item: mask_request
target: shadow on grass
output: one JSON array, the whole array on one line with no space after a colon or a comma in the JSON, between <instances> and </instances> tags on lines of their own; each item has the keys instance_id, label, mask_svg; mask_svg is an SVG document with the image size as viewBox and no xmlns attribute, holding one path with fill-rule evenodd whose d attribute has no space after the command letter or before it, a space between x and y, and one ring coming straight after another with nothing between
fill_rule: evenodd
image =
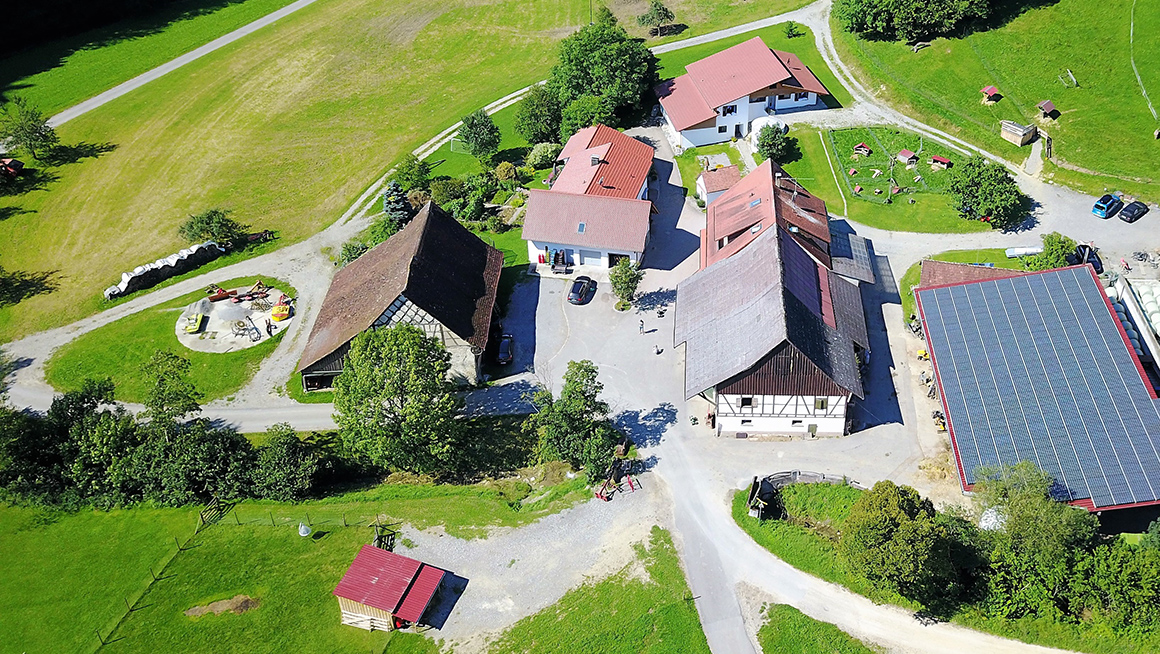
<instances>
[{"instance_id":1,"label":"shadow on grass","mask_svg":"<svg viewBox=\"0 0 1160 654\"><path fill-rule=\"evenodd\" d=\"M246 0L185 0L166 3L120 2L70 3L68 12L58 12L46 21L45 6L37 3L19 3L6 7L6 34L10 53L22 47L29 48L13 54L0 64L0 102L11 100L13 93L25 89L29 85L17 84L18 80L61 66L69 56L79 51L103 48L120 42L148 36L162 31L172 23L211 13Z\"/></svg>"},{"instance_id":2,"label":"shadow on grass","mask_svg":"<svg viewBox=\"0 0 1160 654\"><path fill-rule=\"evenodd\" d=\"M18 271L9 271L0 267L0 307L4 307L14 305L26 299L55 291L58 287L59 271L34 272Z\"/></svg>"},{"instance_id":3,"label":"shadow on grass","mask_svg":"<svg viewBox=\"0 0 1160 654\"><path fill-rule=\"evenodd\" d=\"M43 190L59 179L58 175L48 170L39 168L25 168L22 173L14 178L6 178L0 185L0 196L14 196L21 195L38 190ZM6 217L0 215L0 220Z\"/></svg>"},{"instance_id":4,"label":"shadow on grass","mask_svg":"<svg viewBox=\"0 0 1160 654\"><path fill-rule=\"evenodd\" d=\"M36 213L32 210L27 210L17 206L8 206L4 207L0 207L0 222L4 221L17 216L29 213Z\"/></svg>"},{"instance_id":5,"label":"shadow on grass","mask_svg":"<svg viewBox=\"0 0 1160 654\"><path fill-rule=\"evenodd\" d=\"M52 148L41 160L47 165L58 166L76 163L85 158L96 158L104 154L115 150L117 146L111 143L90 143L82 141L72 145L58 145Z\"/></svg>"},{"instance_id":6,"label":"shadow on grass","mask_svg":"<svg viewBox=\"0 0 1160 654\"><path fill-rule=\"evenodd\" d=\"M680 35L688 29L688 25L681 23L674 23L661 26L658 28L650 28L648 31L649 36L659 38Z\"/></svg>"},{"instance_id":7,"label":"shadow on grass","mask_svg":"<svg viewBox=\"0 0 1160 654\"><path fill-rule=\"evenodd\" d=\"M522 165L527 154L531 148L529 147L514 147L501 150L493 157L492 167L502 162L509 162L516 166Z\"/></svg>"}]
</instances>

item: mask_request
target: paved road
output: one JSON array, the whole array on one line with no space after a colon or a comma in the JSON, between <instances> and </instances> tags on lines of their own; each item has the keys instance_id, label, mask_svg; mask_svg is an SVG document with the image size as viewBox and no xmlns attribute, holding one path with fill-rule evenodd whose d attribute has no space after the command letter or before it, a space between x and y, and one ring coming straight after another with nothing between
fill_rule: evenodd
<instances>
[{"instance_id":1,"label":"paved road","mask_svg":"<svg viewBox=\"0 0 1160 654\"><path fill-rule=\"evenodd\" d=\"M51 126L56 127L126 94L164 75L204 56L315 2L317 0L298 0L290 4L170 61L133 78L107 91L67 109L52 117L48 121Z\"/></svg>"}]
</instances>

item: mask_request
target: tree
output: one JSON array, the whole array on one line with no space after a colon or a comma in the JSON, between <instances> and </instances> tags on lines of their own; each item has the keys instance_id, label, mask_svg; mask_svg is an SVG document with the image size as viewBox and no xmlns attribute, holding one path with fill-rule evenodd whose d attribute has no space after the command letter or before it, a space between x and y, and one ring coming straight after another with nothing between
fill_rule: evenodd
<instances>
[{"instance_id":1,"label":"tree","mask_svg":"<svg viewBox=\"0 0 1160 654\"><path fill-rule=\"evenodd\" d=\"M510 162L504 161L498 164L495 169L494 172L496 179L502 182L510 182L516 179L517 173L515 165Z\"/></svg>"},{"instance_id":2,"label":"tree","mask_svg":"<svg viewBox=\"0 0 1160 654\"><path fill-rule=\"evenodd\" d=\"M440 178L432 181L430 185L431 199L435 204L446 209L446 204L452 200L465 197L466 193L466 184L463 180L456 178Z\"/></svg>"},{"instance_id":3,"label":"tree","mask_svg":"<svg viewBox=\"0 0 1160 654\"><path fill-rule=\"evenodd\" d=\"M412 207L407 197L408 192L404 190L398 180L393 179L387 185L382 194L382 208L385 215L400 227L408 223L412 216Z\"/></svg>"},{"instance_id":4,"label":"tree","mask_svg":"<svg viewBox=\"0 0 1160 654\"><path fill-rule=\"evenodd\" d=\"M889 481L881 481L856 501L843 525L839 546L851 569L858 570L871 581L885 583L907 597L926 602L954 593L955 569L950 557L949 537L945 527L937 522L931 501L921 497L913 488L897 485Z\"/></svg>"},{"instance_id":5,"label":"tree","mask_svg":"<svg viewBox=\"0 0 1160 654\"><path fill-rule=\"evenodd\" d=\"M1160 518L1151 522L1147 530L1142 536L1139 543L1140 547L1160 550Z\"/></svg>"},{"instance_id":6,"label":"tree","mask_svg":"<svg viewBox=\"0 0 1160 654\"><path fill-rule=\"evenodd\" d=\"M661 36L661 27L672 22L675 17L672 11L664 5L661 0L650 0L649 9L645 14L638 16L637 20L639 25L645 27L651 27L655 29L657 36Z\"/></svg>"},{"instance_id":7,"label":"tree","mask_svg":"<svg viewBox=\"0 0 1160 654\"><path fill-rule=\"evenodd\" d=\"M759 153L764 157L778 163L787 163L795 158L799 153L797 140L789 136L776 126L766 125L759 130L757 148Z\"/></svg>"},{"instance_id":8,"label":"tree","mask_svg":"<svg viewBox=\"0 0 1160 654\"><path fill-rule=\"evenodd\" d=\"M630 262L627 258L621 258L609 273L609 278L613 291L623 303L631 303L638 287L644 276L644 272L640 268L639 264Z\"/></svg>"},{"instance_id":9,"label":"tree","mask_svg":"<svg viewBox=\"0 0 1160 654\"><path fill-rule=\"evenodd\" d=\"M562 149L559 144L552 142L542 142L536 144L531 150L526 159L526 164L535 169L543 169L551 167L557 160ZM558 138L559 133L558 131L552 135L553 139Z\"/></svg>"},{"instance_id":10,"label":"tree","mask_svg":"<svg viewBox=\"0 0 1160 654\"><path fill-rule=\"evenodd\" d=\"M1057 232L1052 232L1041 236L1044 249L1042 253L1029 257L1025 261L1029 270L1049 270L1068 266L1068 258L1074 254L1077 245L1074 240Z\"/></svg>"},{"instance_id":11,"label":"tree","mask_svg":"<svg viewBox=\"0 0 1160 654\"><path fill-rule=\"evenodd\" d=\"M614 125L613 109L606 97L591 95L583 95L572 101L563 111L560 129L560 138L562 142L567 140L579 130L596 124Z\"/></svg>"},{"instance_id":12,"label":"tree","mask_svg":"<svg viewBox=\"0 0 1160 654\"><path fill-rule=\"evenodd\" d=\"M414 154L407 153L397 167L392 179L398 182L403 191L408 192L415 189L423 190L429 186L430 167L428 163L417 158Z\"/></svg>"},{"instance_id":13,"label":"tree","mask_svg":"<svg viewBox=\"0 0 1160 654\"><path fill-rule=\"evenodd\" d=\"M249 226L238 222L229 217L230 209L212 208L199 214L192 214L179 226L179 235L184 239L192 243L207 241L212 241L224 247L236 247L245 243Z\"/></svg>"},{"instance_id":14,"label":"tree","mask_svg":"<svg viewBox=\"0 0 1160 654\"><path fill-rule=\"evenodd\" d=\"M360 452L376 465L423 474L441 474L455 471L463 428L458 418L462 410L463 401L453 394L447 376L450 369L450 356L437 339L427 337L417 326L401 324L394 327L365 332L353 338L342 374L335 381L336 422L343 440L351 450Z\"/></svg>"},{"instance_id":15,"label":"tree","mask_svg":"<svg viewBox=\"0 0 1160 654\"><path fill-rule=\"evenodd\" d=\"M948 181L948 190L958 206L960 214L969 219L989 221L993 226L1003 229L1015 227L1025 219L1029 208L1029 200L1019 189L1010 173L1002 164L989 162L980 157L972 157L951 169Z\"/></svg>"},{"instance_id":16,"label":"tree","mask_svg":"<svg viewBox=\"0 0 1160 654\"><path fill-rule=\"evenodd\" d=\"M862 34L868 37L889 40L899 39L909 42L915 42L932 37L949 34L969 21L986 17L990 11L989 0L834 0L833 11L843 29L849 32Z\"/></svg>"},{"instance_id":17,"label":"tree","mask_svg":"<svg viewBox=\"0 0 1160 654\"><path fill-rule=\"evenodd\" d=\"M42 112L23 97L15 97L5 108L3 119L0 123L0 142L8 141L13 146L29 153L34 158L39 159L59 143L59 138Z\"/></svg>"},{"instance_id":18,"label":"tree","mask_svg":"<svg viewBox=\"0 0 1160 654\"><path fill-rule=\"evenodd\" d=\"M804 32L796 22L792 21L788 21L785 25L783 29L784 36L788 39L796 38L804 35Z\"/></svg>"},{"instance_id":19,"label":"tree","mask_svg":"<svg viewBox=\"0 0 1160 654\"><path fill-rule=\"evenodd\" d=\"M256 465L253 472L254 493L262 498L286 502L296 502L306 498L313 489L315 476L319 469L320 457L311 444L301 440L288 423L281 423L271 426L267 431L268 439L267 444L258 449Z\"/></svg>"},{"instance_id":20,"label":"tree","mask_svg":"<svg viewBox=\"0 0 1160 654\"><path fill-rule=\"evenodd\" d=\"M549 89L556 93L561 105L565 107L580 96L596 93L606 98L612 110L625 106L637 106L643 94L650 90L657 83L657 60L643 43L632 39L622 27L613 23L598 22L584 27L561 42L558 63L552 69L548 83Z\"/></svg>"},{"instance_id":21,"label":"tree","mask_svg":"<svg viewBox=\"0 0 1160 654\"><path fill-rule=\"evenodd\" d=\"M592 482L601 478L612 458L612 449L617 439L617 433L608 417L610 407L598 397L604 386L599 382L597 366L590 360L569 361L560 398L553 398L550 389L542 388L535 392L531 399L537 411L529 417L526 426L538 435L542 459L563 459L577 469L583 468Z\"/></svg>"},{"instance_id":22,"label":"tree","mask_svg":"<svg viewBox=\"0 0 1160 654\"><path fill-rule=\"evenodd\" d=\"M515 131L530 143L541 143L554 141L558 138L561 118L561 104L558 96L544 84L533 85L517 106L515 118Z\"/></svg>"},{"instance_id":23,"label":"tree","mask_svg":"<svg viewBox=\"0 0 1160 654\"><path fill-rule=\"evenodd\" d=\"M189 379L190 360L168 351L159 350L154 353L149 361L141 367L141 372L147 383L148 389L143 417L162 430L169 430L177 420L201 411L199 402L201 394Z\"/></svg>"},{"instance_id":24,"label":"tree","mask_svg":"<svg viewBox=\"0 0 1160 654\"><path fill-rule=\"evenodd\" d=\"M121 406L108 411L94 412L84 417L70 432L73 455L68 471L69 481L79 497L91 502L102 508L128 505L141 499L144 486L134 463L135 452L143 441L143 431L132 415Z\"/></svg>"},{"instance_id":25,"label":"tree","mask_svg":"<svg viewBox=\"0 0 1160 654\"><path fill-rule=\"evenodd\" d=\"M143 481L145 497L164 504L176 506L207 502L215 498L226 500L240 499L250 496L255 459L254 448L248 440L231 428L213 427L208 420L199 419L174 427L166 436L156 433L147 435L144 444L134 452L138 478Z\"/></svg>"},{"instance_id":26,"label":"tree","mask_svg":"<svg viewBox=\"0 0 1160 654\"><path fill-rule=\"evenodd\" d=\"M464 143L469 153L486 165L490 163L497 151L501 140L501 134L490 115L482 108L462 118L462 125L456 137Z\"/></svg>"},{"instance_id":27,"label":"tree","mask_svg":"<svg viewBox=\"0 0 1160 654\"><path fill-rule=\"evenodd\" d=\"M606 4L601 3L596 9L594 20L593 22L598 25L607 26L614 26L618 24L618 20Z\"/></svg>"},{"instance_id":28,"label":"tree","mask_svg":"<svg viewBox=\"0 0 1160 654\"><path fill-rule=\"evenodd\" d=\"M17 370L16 362L6 353L0 350L0 401L2 401L4 396L8 389L10 383L9 376ZM2 276L3 269L0 267L0 276Z\"/></svg>"},{"instance_id":29,"label":"tree","mask_svg":"<svg viewBox=\"0 0 1160 654\"><path fill-rule=\"evenodd\" d=\"M1072 573L1085 550L1089 550L1096 541L1098 519L1087 511L1069 506L1053 498L1055 483L1052 477L1025 461L1014 466L976 469L975 491L983 507L995 509L1002 517L1003 527L997 535L990 557L989 591L985 609L992 615L1009 620L1027 616L1057 619L1069 613Z\"/></svg>"}]
</instances>

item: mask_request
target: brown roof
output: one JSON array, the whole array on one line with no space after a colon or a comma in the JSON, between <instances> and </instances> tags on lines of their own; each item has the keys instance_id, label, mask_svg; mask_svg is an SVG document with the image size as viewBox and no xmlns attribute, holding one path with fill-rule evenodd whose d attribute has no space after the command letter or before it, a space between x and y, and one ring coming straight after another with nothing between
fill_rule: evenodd
<instances>
[{"instance_id":1,"label":"brown roof","mask_svg":"<svg viewBox=\"0 0 1160 654\"><path fill-rule=\"evenodd\" d=\"M486 345L499 277L503 266L503 254L486 244L430 201L401 231L364 254L336 274L321 307L300 361L299 370L305 369L343 347L358 334L367 329L402 294L461 338L478 347Z\"/></svg>"},{"instance_id":2,"label":"brown roof","mask_svg":"<svg viewBox=\"0 0 1160 654\"><path fill-rule=\"evenodd\" d=\"M808 67L803 64L798 56L789 52L773 50L774 54L791 73L792 78L784 81L784 85L796 86L804 90L816 93L820 95L829 95L829 91L813 73Z\"/></svg>"},{"instance_id":3,"label":"brown roof","mask_svg":"<svg viewBox=\"0 0 1160 654\"><path fill-rule=\"evenodd\" d=\"M552 183L552 189L564 192L617 197L634 199L638 197L652 167L654 148L615 129L602 125L597 125L580 130L570 138L562 150L559 159L568 161Z\"/></svg>"},{"instance_id":4,"label":"brown roof","mask_svg":"<svg viewBox=\"0 0 1160 654\"><path fill-rule=\"evenodd\" d=\"M712 193L726 190L738 183L741 179L739 168L735 164L701 172L700 177L704 179L705 193Z\"/></svg>"},{"instance_id":5,"label":"brown roof","mask_svg":"<svg viewBox=\"0 0 1160 654\"><path fill-rule=\"evenodd\" d=\"M923 288L1014 277L1026 275L1026 271L990 267L972 264L940 261L930 259L926 259L920 262L920 283L914 288Z\"/></svg>"},{"instance_id":6,"label":"brown roof","mask_svg":"<svg viewBox=\"0 0 1160 654\"><path fill-rule=\"evenodd\" d=\"M630 252L643 252L650 227L651 201L540 190L530 190L526 210L522 235L524 240L603 249L620 250Z\"/></svg>"},{"instance_id":7,"label":"brown roof","mask_svg":"<svg viewBox=\"0 0 1160 654\"><path fill-rule=\"evenodd\" d=\"M831 264L829 256L830 235L827 210L824 201L813 196L771 160L767 160L722 195L707 207L706 228L702 232L701 269L740 251L772 225L778 224L791 233L798 242L827 266ZM719 248L718 243L728 236L730 242Z\"/></svg>"}]
</instances>

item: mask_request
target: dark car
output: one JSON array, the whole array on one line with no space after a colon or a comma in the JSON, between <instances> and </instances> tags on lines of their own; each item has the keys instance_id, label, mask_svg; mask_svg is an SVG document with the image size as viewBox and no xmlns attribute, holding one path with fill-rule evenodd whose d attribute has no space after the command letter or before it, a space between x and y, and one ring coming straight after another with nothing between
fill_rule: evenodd
<instances>
[{"instance_id":1,"label":"dark car","mask_svg":"<svg viewBox=\"0 0 1160 654\"><path fill-rule=\"evenodd\" d=\"M513 359L513 336L510 334L503 334L499 340L496 352L495 360L498 365L507 365L511 363Z\"/></svg>"},{"instance_id":2,"label":"dark car","mask_svg":"<svg viewBox=\"0 0 1160 654\"><path fill-rule=\"evenodd\" d=\"M1148 206L1142 202L1138 201L1133 201L1122 209L1119 214L1119 218L1126 223L1133 223L1149 211Z\"/></svg>"},{"instance_id":3,"label":"dark car","mask_svg":"<svg viewBox=\"0 0 1160 654\"><path fill-rule=\"evenodd\" d=\"M1097 217L1106 219L1111 217L1123 206L1123 202L1116 196L1109 194L1105 194L1093 205L1092 213Z\"/></svg>"},{"instance_id":4,"label":"dark car","mask_svg":"<svg viewBox=\"0 0 1160 654\"><path fill-rule=\"evenodd\" d=\"M1074 252L1066 257L1067 265L1091 264L1097 274L1102 274L1103 270L1102 261L1093 247L1086 244L1081 244L1076 247Z\"/></svg>"},{"instance_id":5,"label":"dark car","mask_svg":"<svg viewBox=\"0 0 1160 654\"><path fill-rule=\"evenodd\" d=\"M575 279L568 296L568 300L571 304L578 305L582 305L590 301L595 294L596 288L596 282L587 276L580 276Z\"/></svg>"}]
</instances>

